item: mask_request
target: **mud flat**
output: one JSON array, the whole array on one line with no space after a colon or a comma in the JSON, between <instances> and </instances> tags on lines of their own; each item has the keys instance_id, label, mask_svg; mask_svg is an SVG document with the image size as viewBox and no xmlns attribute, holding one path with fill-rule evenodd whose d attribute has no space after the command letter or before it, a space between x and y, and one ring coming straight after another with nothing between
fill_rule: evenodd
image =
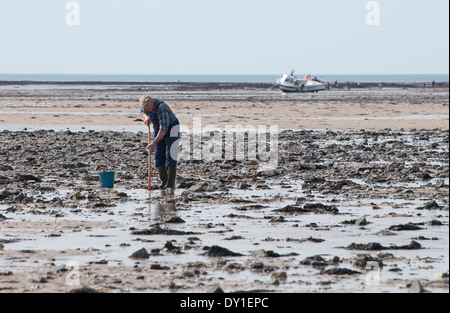
<instances>
[{"instance_id":1,"label":"mud flat","mask_svg":"<svg viewBox=\"0 0 450 313\"><path fill-rule=\"evenodd\" d=\"M217 161L187 160L180 163L178 187L174 194L143 191L147 176L146 134L141 132L59 131L46 130L0 131L0 292L65 292L81 290L104 292L209 292L218 284L223 291L306 292L448 292L449 234L449 139L446 129L418 129L280 131L279 137L278 167L268 171L260 160L229 160ZM115 189L107 190L99 188L98 172L106 169L116 171Z\"/></svg>"}]
</instances>

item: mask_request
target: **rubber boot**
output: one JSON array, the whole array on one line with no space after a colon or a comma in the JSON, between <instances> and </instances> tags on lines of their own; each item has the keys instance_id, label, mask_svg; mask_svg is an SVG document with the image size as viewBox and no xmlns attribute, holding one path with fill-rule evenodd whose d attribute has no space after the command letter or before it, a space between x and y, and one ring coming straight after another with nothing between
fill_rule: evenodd
<instances>
[{"instance_id":1,"label":"rubber boot","mask_svg":"<svg viewBox=\"0 0 450 313\"><path fill-rule=\"evenodd\" d=\"M175 189L176 176L177 172L177 168L175 167L168 167L168 178L167 183L165 187L165 189Z\"/></svg>"},{"instance_id":2,"label":"rubber boot","mask_svg":"<svg viewBox=\"0 0 450 313\"><path fill-rule=\"evenodd\" d=\"M166 166L160 166L156 168L158 169L160 179L161 181L161 185L156 189L164 189L168 182L168 174Z\"/></svg>"}]
</instances>

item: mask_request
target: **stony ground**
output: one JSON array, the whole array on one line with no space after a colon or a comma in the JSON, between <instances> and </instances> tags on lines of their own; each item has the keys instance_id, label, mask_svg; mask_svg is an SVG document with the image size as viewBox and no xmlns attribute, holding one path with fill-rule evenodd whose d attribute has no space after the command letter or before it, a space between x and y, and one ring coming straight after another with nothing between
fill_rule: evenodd
<instances>
[{"instance_id":1,"label":"stony ground","mask_svg":"<svg viewBox=\"0 0 450 313\"><path fill-rule=\"evenodd\" d=\"M306 292L325 291L337 292L369 290L394 292L409 291L448 292L448 229L449 139L447 131L433 130L384 130L375 131L285 131L280 134L276 169L267 169L259 159L202 161L188 158L180 163L178 185L175 194L152 193L150 199L144 189L147 179L146 133L104 132L0 131L0 290L5 292L34 291L64 292L84 286L93 290L111 292L206 291L218 284L227 292L242 290ZM111 192L99 189L98 171L111 170L116 173L115 188Z\"/></svg>"}]
</instances>

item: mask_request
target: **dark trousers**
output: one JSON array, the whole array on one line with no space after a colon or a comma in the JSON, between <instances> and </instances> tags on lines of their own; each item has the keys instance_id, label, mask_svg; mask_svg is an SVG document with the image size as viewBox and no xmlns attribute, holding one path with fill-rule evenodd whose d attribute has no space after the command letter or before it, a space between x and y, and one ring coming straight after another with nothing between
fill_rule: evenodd
<instances>
[{"instance_id":1,"label":"dark trousers","mask_svg":"<svg viewBox=\"0 0 450 313\"><path fill-rule=\"evenodd\" d=\"M177 120L172 124L170 125L168 130L164 138L156 145L155 149L155 153L156 167L164 166L173 167L177 166L178 147L180 136L179 120ZM155 139L159 131L159 127L154 127L155 135Z\"/></svg>"}]
</instances>

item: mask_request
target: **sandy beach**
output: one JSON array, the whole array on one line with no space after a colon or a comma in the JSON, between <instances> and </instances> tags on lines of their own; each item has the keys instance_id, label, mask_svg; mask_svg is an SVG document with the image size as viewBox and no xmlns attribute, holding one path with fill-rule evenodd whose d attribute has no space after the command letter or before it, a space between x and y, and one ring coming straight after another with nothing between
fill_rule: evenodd
<instances>
[{"instance_id":1,"label":"sandy beach","mask_svg":"<svg viewBox=\"0 0 450 313\"><path fill-rule=\"evenodd\" d=\"M148 93L169 103L178 116L182 124L192 128L192 117L202 117L202 124L223 127L227 125L278 125L280 129L331 129L376 130L388 128L395 129L449 129L448 112L449 96L448 87L432 88L425 89L393 84L380 90L378 87L354 88L349 91L342 87L315 94L283 94L279 89L268 84L161 84L116 85L75 84L50 85L6 84L0 87L0 125L45 125L116 126L139 126L137 100L143 93Z\"/></svg>"},{"instance_id":2,"label":"sandy beach","mask_svg":"<svg viewBox=\"0 0 450 313\"><path fill-rule=\"evenodd\" d=\"M88 84L76 83L64 84L0 83L0 292L69 292L73 291L122 292L214 292L219 288L225 292L448 292L449 236L449 84L432 89L399 84L387 85L382 88L370 84L348 90L342 87L315 94L284 94L269 84ZM137 102L142 93L167 101L184 126L191 128L200 117L202 127L278 125L277 167L269 170L261 159L184 160L180 162L177 188L175 194L143 190L147 180L146 130L138 113ZM100 189L97 173L106 169L116 172L114 189Z\"/></svg>"}]
</instances>

